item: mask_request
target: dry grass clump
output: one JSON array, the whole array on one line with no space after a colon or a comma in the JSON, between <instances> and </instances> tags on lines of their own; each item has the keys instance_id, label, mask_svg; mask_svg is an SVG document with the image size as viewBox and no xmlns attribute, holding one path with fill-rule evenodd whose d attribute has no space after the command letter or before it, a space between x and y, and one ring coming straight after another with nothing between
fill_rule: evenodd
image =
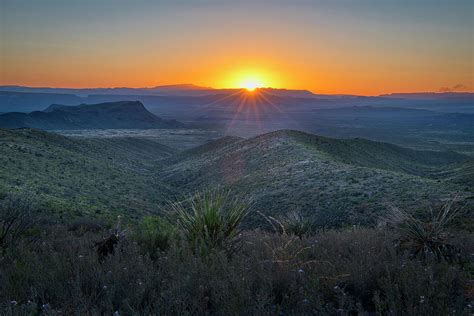
<instances>
[{"instance_id":1,"label":"dry grass clump","mask_svg":"<svg viewBox=\"0 0 474 316\"><path fill-rule=\"evenodd\" d=\"M58 313L67 314L112 314L117 311L122 315L143 314L214 314L218 315L253 314L313 314L326 315L376 312L409 315L440 315L469 313L469 298L465 290L469 283L469 276L462 266L446 262L425 262L399 254L393 249L392 236L374 229L356 229L341 231L325 231L303 239L268 232L248 231L243 233L241 249L230 257L224 252L214 252L206 256L193 252L191 247L173 242L167 251L157 252L152 259L131 236L118 244L118 248L99 265L92 243L108 231L78 236L64 227L51 227L37 244L19 245L7 253L0 263L0 310L12 314ZM472 236L465 244L472 243Z\"/></svg>"},{"instance_id":2,"label":"dry grass clump","mask_svg":"<svg viewBox=\"0 0 474 316\"><path fill-rule=\"evenodd\" d=\"M300 238L300 239L307 235L311 234L313 230L312 224L311 220L307 217L300 211L293 210L287 213L276 218L272 217L267 218L275 223L274 228L281 233L287 235L296 236Z\"/></svg>"}]
</instances>

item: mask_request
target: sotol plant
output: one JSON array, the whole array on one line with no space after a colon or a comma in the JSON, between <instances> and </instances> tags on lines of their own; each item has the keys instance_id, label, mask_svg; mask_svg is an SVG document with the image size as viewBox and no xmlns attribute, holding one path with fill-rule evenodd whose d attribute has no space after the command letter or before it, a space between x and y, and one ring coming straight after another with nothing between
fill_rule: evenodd
<instances>
[{"instance_id":1,"label":"sotol plant","mask_svg":"<svg viewBox=\"0 0 474 316\"><path fill-rule=\"evenodd\" d=\"M184 202L172 203L171 208L178 217L178 226L181 230L188 241L194 248L202 253L206 253L210 250L215 249L223 249L231 253L236 249L239 232L239 225L251 210L251 205L250 201L241 200L235 197L230 197L230 192L212 191L201 193L197 193L188 200Z\"/></svg>"},{"instance_id":2,"label":"sotol plant","mask_svg":"<svg viewBox=\"0 0 474 316\"><path fill-rule=\"evenodd\" d=\"M452 259L456 252L454 247L449 243L449 227L460 213L460 209L454 207L455 199L444 204L438 211L433 211L430 207L429 219L423 220L401 209L394 207L391 208L391 213L389 214L387 223L397 231L399 235L398 241L401 249L405 249L411 252L415 257L425 258L433 256L438 260L447 259Z\"/></svg>"}]
</instances>

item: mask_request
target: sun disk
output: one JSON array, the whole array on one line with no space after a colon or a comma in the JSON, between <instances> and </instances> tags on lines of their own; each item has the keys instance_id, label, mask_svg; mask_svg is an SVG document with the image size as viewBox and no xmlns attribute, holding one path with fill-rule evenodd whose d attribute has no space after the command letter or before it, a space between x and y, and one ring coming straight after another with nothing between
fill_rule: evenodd
<instances>
[{"instance_id":1,"label":"sun disk","mask_svg":"<svg viewBox=\"0 0 474 316\"><path fill-rule=\"evenodd\" d=\"M241 86L249 91L253 91L257 88L261 88L263 85L260 81L256 80L249 79L249 80L244 81L241 85Z\"/></svg>"}]
</instances>

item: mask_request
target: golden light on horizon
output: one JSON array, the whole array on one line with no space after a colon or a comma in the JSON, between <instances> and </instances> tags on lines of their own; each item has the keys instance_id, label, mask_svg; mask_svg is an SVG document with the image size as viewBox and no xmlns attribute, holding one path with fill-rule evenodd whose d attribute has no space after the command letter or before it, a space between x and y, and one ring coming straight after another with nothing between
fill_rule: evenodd
<instances>
[{"instance_id":1,"label":"golden light on horizon","mask_svg":"<svg viewBox=\"0 0 474 316\"><path fill-rule=\"evenodd\" d=\"M249 79L245 81L241 84L242 88L244 88L249 91L253 91L257 88L259 88L263 87L263 85L260 81L250 78Z\"/></svg>"},{"instance_id":2,"label":"golden light on horizon","mask_svg":"<svg viewBox=\"0 0 474 316\"><path fill-rule=\"evenodd\" d=\"M234 88L243 88L249 91L253 91L258 88L269 87L271 86L271 82L269 79L268 75L266 75L262 72L252 71L239 71L234 77L231 81L231 86Z\"/></svg>"}]
</instances>

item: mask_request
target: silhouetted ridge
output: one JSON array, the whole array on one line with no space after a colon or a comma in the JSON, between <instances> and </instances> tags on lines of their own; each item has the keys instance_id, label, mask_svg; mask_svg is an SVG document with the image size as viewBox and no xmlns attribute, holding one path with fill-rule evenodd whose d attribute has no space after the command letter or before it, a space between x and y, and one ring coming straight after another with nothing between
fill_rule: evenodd
<instances>
[{"instance_id":1,"label":"silhouetted ridge","mask_svg":"<svg viewBox=\"0 0 474 316\"><path fill-rule=\"evenodd\" d=\"M120 101L95 104L83 104L76 106L71 106L56 104L51 105L43 111L36 111L28 114L24 113L7 113L0 116L0 127L11 128L29 127L48 130L61 129L138 129L161 128L177 128L184 127L183 124L174 120L167 120L160 118L148 111L140 101Z\"/></svg>"}]
</instances>

